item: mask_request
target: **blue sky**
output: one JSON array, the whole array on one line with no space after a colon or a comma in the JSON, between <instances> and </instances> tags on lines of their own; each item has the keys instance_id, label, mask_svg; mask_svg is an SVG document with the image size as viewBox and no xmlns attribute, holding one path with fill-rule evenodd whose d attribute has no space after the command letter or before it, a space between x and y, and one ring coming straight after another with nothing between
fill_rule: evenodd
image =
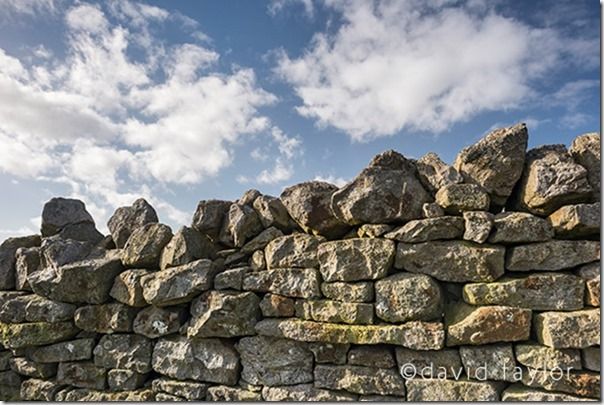
<instances>
[{"instance_id":1,"label":"blue sky","mask_svg":"<svg viewBox=\"0 0 604 405\"><path fill-rule=\"evenodd\" d=\"M596 1L342 1L338 0L244 1L130 1L0 0L0 190L0 238L37 231L42 204L54 195L83 198L101 230L114 209L143 195L155 206L162 221L173 226L188 224L199 199L236 199L249 187L277 196L284 187L301 181L324 179L340 185L354 177L378 152L391 148L415 159L432 150L451 163L457 152L494 128L524 121L529 127L530 147L552 143L569 144L576 135L600 130L600 4Z\"/></svg>"}]
</instances>

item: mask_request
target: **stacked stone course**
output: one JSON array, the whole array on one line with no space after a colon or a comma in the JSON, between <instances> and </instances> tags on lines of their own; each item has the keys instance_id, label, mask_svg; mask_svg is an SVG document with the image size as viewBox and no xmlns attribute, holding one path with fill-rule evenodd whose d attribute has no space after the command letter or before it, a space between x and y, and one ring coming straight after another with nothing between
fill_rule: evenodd
<instances>
[{"instance_id":1,"label":"stacked stone course","mask_svg":"<svg viewBox=\"0 0 604 405\"><path fill-rule=\"evenodd\" d=\"M0 244L0 400L109 401L347 401L592 400L600 397L600 136L592 133L577 137L568 151L562 144L527 150L528 132L523 124L496 130L461 152L451 167L432 152L415 161L391 150L377 155L357 177L341 188L318 180L288 187L278 199L250 189L237 201L201 200L189 226L175 231L160 222L153 207L143 199L118 209L108 222L110 236L101 235L82 201L55 197L43 206L41 235L11 238Z\"/></svg>"}]
</instances>

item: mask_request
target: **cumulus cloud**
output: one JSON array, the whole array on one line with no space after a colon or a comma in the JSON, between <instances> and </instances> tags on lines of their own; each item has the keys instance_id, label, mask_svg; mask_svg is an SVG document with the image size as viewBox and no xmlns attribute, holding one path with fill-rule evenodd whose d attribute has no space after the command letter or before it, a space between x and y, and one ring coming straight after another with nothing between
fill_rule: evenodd
<instances>
[{"instance_id":1,"label":"cumulus cloud","mask_svg":"<svg viewBox=\"0 0 604 405\"><path fill-rule=\"evenodd\" d=\"M298 114L315 120L319 126L331 126L346 132L353 140L362 141L393 134L401 130L441 132L484 111L516 108L537 95L533 82L542 78L562 63L570 64L587 62L599 53L597 40L565 37L554 28L536 28L500 14L486 4L476 8L476 2L364 1L346 1L330 0L325 3L341 15L343 24L335 31L316 34L303 56L292 58L281 51L276 69L277 74L291 84L302 103L297 108Z\"/></svg>"},{"instance_id":2,"label":"cumulus cloud","mask_svg":"<svg viewBox=\"0 0 604 405\"><path fill-rule=\"evenodd\" d=\"M318 175L313 178L314 181L320 181L330 183L336 185L337 187L341 187L348 183L348 180L345 179L341 177L337 177L333 175L324 176L322 175Z\"/></svg>"}]
</instances>

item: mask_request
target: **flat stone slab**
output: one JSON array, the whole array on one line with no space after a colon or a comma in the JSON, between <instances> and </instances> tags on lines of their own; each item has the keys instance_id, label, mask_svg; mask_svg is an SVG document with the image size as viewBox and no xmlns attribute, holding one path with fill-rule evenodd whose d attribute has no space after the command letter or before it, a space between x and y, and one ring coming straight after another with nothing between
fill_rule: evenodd
<instances>
[{"instance_id":1,"label":"flat stone slab","mask_svg":"<svg viewBox=\"0 0 604 405\"><path fill-rule=\"evenodd\" d=\"M591 241L555 240L550 241L512 247L507 250L506 269L513 271L552 270L559 270L571 268L579 265L599 260L600 256L600 243L596 241Z\"/></svg>"},{"instance_id":2,"label":"flat stone slab","mask_svg":"<svg viewBox=\"0 0 604 405\"><path fill-rule=\"evenodd\" d=\"M368 395L368 394L387 395L405 396L405 381L394 369L384 369L372 367L367 367L346 365L342 366L332 365L316 365L314 372L314 383L315 387L337 390L343 390L354 393Z\"/></svg>"},{"instance_id":3,"label":"flat stone slab","mask_svg":"<svg viewBox=\"0 0 604 405\"><path fill-rule=\"evenodd\" d=\"M524 401L529 402L564 402L587 401L593 401L593 399L587 398L556 392L551 392L541 389L527 387L519 382L518 384L514 384L507 388L502 393L501 400L505 402L511 401L516 402Z\"/></svg>"},{"instance_id":4,"label":"flat stone slab","mask_svg":"<svg viewBox=\"0 0 604 405\"><path fill-rule=\"evenodd\" d=\"M372 324L374 320L374 311L373 304L363 303L352 303L327 300L298 300L296 303L296 317L320 322L355 324Z\"/></svg>"},{"instance_id":5,"label":"flat stone slab","mask_svg":"<svg viewBox=\"0 0 604 405\"><path fill-rule=\"evenodd\" d=\"M320 278L318 270L311 268L306 269L292 268L279 268L281 269L268 270L248 273L243 280L243 289L248 291L261 292L268 292L291 297L302 298L320 297Z\"/></svg>"},{"instance_id":6,"label":"flat stone slab","mask_svg":"<svg viewBox=\"0 0 604 405\"><path fill-rule=\"evenodd\" d=\"M557 349L535 343L520 343L515 345L515 352L517 361L522 365L535 369L542 369L551 370L555 368L559 368L563 370L572 369L576 370L582 368L581 359L581 352L577 349Z\"/></svg>"},{"instance_id":7,"label":"flat stone slab","mask_svg":"<svg viewBox=\"0 0 604 405\"><path fill-rule=\"evenodd\" d=\"M600 308L568 312L544 312L535 315L533 322L536 336L539 342L547 346L557 348L584 348L600 344Z\"/></svg>"},{"instance_id":8,"label":"flat stone slab","mask_svg":"<svg viewBox=\"0 0 604 405\"><path fill-rule=\"evenodd\" d=\"M501 392L504 386L502 383L489 381L455 380L414 378L406 381L407 395L407 401L412 401L416 402L423 401L453 401L457 402L478 401L499 401Z\"/></svg>"}]
</instances>

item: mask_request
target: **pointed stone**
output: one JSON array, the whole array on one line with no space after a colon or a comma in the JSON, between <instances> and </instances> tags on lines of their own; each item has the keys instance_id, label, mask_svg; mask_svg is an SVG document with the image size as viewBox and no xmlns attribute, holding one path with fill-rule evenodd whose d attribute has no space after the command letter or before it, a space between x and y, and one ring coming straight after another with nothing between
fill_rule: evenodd
<instances>
[{"instance_id":1,"label":"pointed stone","mask_svg":"<svg viewBox=\"0 0 604 405\"><path fill-rule=\"evenodd\" d=\"M430 152L420 158L416 163L419 177L424 187L433 194L437 192L441 188L451 184L463 183L463 178L456 169L444 163L436 153Z\"/></svg>"},{"instance_id":2,"label":"pointed stone","mask_svg":"<svg viewBox=\"0 0 604 405\"><path fill-rule=\"evenodd\" d=\"M53 198L44 204L41 221L41 233L43 237L51 236L58 233L64 228L69 225L87 222L94 224L93 218L87 211L85 205L82 201L75 199L68 199L67 198Z\"/></svg>"},{"instance_id":3,"label":"pointed stone","mask_svg":"<svg viewBox=\"0 0 604 405\"><path fill-rule=\"evenodd\" d=\"M273 226L283 231L288 231L296 227L295 221L290 216L287 210L280 199L278 198L263 195L255 199L253 205L264 228L268 228Z\"/></svg>"},{"instance_id":4,"label":"pointed stone","mask_svg":"<svg viewBox=\"0 0 604 405\"><path fill-rule=\"evenodd\" d=\"M198 204L192 220L192 227L194 228L203 234L208 235L212 240L216 241L222 228L223 221L232 203L231 201L215 200L201 200Z\"/></svg>"},{"instance_id":5,"label":"pointed stone","mask_svg":"<svg viewBox=\"0 0 604 405\"><path fill-rule=\"evenodd\" d=\"M144 268L155 269L159 268L161 254L163 249L173 237L172 232L169 226L158 223L150 223L134 230L128 239L124 247L122 255L122 261L125 266L131 268Z\"/></svg>"},{"instance_id":6,"label":"pointed stone","mask_svg":"<svg viewBox=\"0 0 604 405\"><path fill-rule=\"evenodd\" d=\"M107 225L113 239L117 248L123 248L133 231L145 225L158 222L158 218L155 209L144 199L139 197L132 205L118 208L108 221Z\"/></svg>"}]
</instances>

